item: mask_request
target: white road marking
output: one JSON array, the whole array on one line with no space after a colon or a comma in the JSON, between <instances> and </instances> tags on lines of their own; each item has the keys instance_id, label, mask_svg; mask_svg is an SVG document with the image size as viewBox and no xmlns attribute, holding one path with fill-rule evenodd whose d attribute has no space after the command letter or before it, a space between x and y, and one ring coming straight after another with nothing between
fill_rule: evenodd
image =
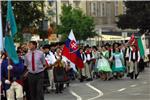
<instances>
[{"instance_id":1,"label":"white road marking","mask_svg":"<svg viewBox=\"0 0 150 100\"><path fill-rule=\"evenodd\" d=\"M70 86L74 87L84 85L83 83L73 83L75 84L70 84Z\"/></svg>"},{"instance_id":2,"label":"white road marking","mask_svg":"<svg viewBox=\"0 0 150 100\"><path fill-rule=\"evenodd\" d=\"M120 88L122 89L116 90L120 92L125 90L127 88Z\"/></svg>"},{"instance_id":3,"label":"white road marking","mask_svg":"<svg viewBox=\"0 0 150 100\"><path fill-rule=\"evenodd\" d=\"M135 84L134 85L130 85L130 87L134 87L138 85Z\"/></svg>"},{"instance_id":4,"label":"white road marking","mask_svg":"<svg viewBox=\"0 0 150 100\"><path fill-rule=\"evenodd\" d=\"M136 95L141 95L141 93L131 93L133 94L129 94L131 95L138 96ZM143 95L143 94L142 93L142 95Z\"/></svg>"},{"instance_id":5,"label":"white road marking","mask_svg":"<svg viewBox=\"0 0 150 100\"><path fill-rule=\"evenodd\" d=\"M145 81L141 83L146 84L148 83Z\"/></svg>"},{"instance_id":6,"label":"white road marking","mask_svg":"<svg viewBox=\"0 0 150 100\"><path fill-rule=\"evenodd\" d=\"M89 83L86 83L86 85L97 92L98 92L98 95L87 100L93 100L98 98L102 96L103 96L103 92L99 90L93 86Z\"/></svg>"},{"instance_id":7,"label":"white road marking","mask_svg":"<svg viewBox=\"0 0 150 100\"><path fill-rule=\"evenodd\" d=\"M82 100L82 98L74 92L75 91L70 90L70 93L78 99L75 100Z\"/></svg>"}]
</instances>

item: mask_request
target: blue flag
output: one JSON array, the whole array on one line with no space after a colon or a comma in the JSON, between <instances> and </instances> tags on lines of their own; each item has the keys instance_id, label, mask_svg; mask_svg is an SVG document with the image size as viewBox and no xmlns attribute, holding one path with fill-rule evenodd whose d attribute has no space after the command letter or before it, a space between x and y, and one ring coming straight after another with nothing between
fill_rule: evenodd
<instances>
[{"instance_id":1,"label":"blue flag","mask_svg":"<svg viewBox=\"0 0 150 100\"><path fill-rule=\"evenodd\" d=\"M15 19L12 8L11 1L8 1L7 8L7 16L6 20L9 25L10 25L11 33L12 37L14 37L14 36L17 32L17 28L16 24Z\"/></svg>"},{"instance_id":2,"label":"blue flag","mask_svg":"<svg viewBox=\"0 0 150 100\"><path fill-rule=\"evenodd\" d=\"M19 63L18 54L17 56L16 49L15 48L13 39L15 34L17 33L17 29L15 20L11 4L11 1L8 1L7 6L7 15L6 22L7 20L6 24L6 28L5 39L5 44L4 42L5 46L5 49L9 57L13 62L14 63L16 64Z\"/></svg>"}]
</instances>

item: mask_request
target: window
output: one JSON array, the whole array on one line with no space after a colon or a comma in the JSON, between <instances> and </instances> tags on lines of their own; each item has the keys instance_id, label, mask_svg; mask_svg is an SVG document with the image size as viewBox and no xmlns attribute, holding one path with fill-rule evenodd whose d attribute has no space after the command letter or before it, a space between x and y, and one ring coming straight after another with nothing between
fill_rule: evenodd
<instances>
[{"instance_id":1,"label":"window","mask_svg":"<svg viewBox=\"0 0 150 100\"><path fill-rule=\"evenodd\" d=\"M101 17L101 11L102 13L101 8L101 2L99 2L97 3L98 7L97 9L98 17Z\"/></svg>"},{"instance_id":2,"label":"window","mask_svg":"<svg viewBox=\"0 0 150 100\"><path fill-rule=\"evenodd\" d=\"M101 11L101 17L107 16L106 15L106 4L107 3L103 2L101 4L100 10L101 8L100 13Z\"/></svg>"},{"instance_id":3,"label":"window","mask_svg":"<svg viewBox=\"0 0 150 100\"><path fill-rule=\"evenodd\" d=\"M52 5L54 1L52 0L50 0L48 1L50 6L52 6Z\"/></svg>"},{"instance_id":4,"label":"window","mask_svg":"<svg viewBox=\"0 0 150 100\"><path fill-rule=\"evenodd\" d=\"M79 7L80 3L80 1L74 1L74 3L75 7Z\"/></svg>"},{"instance_id":5,"label":"window","mask_svg":"<svg viewBox=\"0 0 150 100\"><path fill-rule=\"evenodd\" d=\"M118 1L116 1L115 4L115 16L118 16Z\"/></svg>"},{"instance_id":6,"label":"window","mask_svg":"<svg viewBox=\"0 0 150 100\"><path fill-rule=\"evenodd\" d=\"M69 5L69 1L62 1L62 3L61 1L62 5L64 5L68 6Z\"/></svg>"},{"instance_id":7,"label":"window","mask_svg":"<svg viewBox=\"0 0 150 100\"><path fill-rule=\"evenodd\" d=\"M123 6L123 14L126 14L126 7L124 3Z\"/></svg>"},{"instance_id":8,"label":"window","mask_svg":"<svg viewBox=\"0 0 150 100\"><path fill-rule=\"evenodd\" d=\"M97 6L96 2L91 2L91 15L93 16L97 16Z\"/></svg>"}]
</instances>

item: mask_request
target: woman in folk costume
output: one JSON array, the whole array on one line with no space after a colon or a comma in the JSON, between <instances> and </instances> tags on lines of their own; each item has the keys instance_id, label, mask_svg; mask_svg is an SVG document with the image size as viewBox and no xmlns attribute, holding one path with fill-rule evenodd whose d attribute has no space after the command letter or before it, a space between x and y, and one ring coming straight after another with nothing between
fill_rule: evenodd
<instances>
[{"instance_id":1,"label":"woman in folk costume","mask_svg":"<svg viewBox=\"0 0 150 100\"><path fill-rule=\"evenodd\" d=\"M65 68L65 64L64 61L62 61L61 51L58 47L55 54L56 59L57 59L55 63L53 64L54 66L53 72L54 76L54 80L56 89L56 93L62 93L64 82L66 82L67 78L66 72L64 66Z\"/></svg>"},{"instance_id":2,"label":"woman in folk costume","mask_svg":"<svg viewBox=\"0 0 150 100\"><path fill-rule=\"evenodd\" d=\"M98 76L98 72L99 72L97 68L97 64L100 54L100 52L99 52L97 47L95 46L92 47L93 61L92 66L93 74L93 78L96 78Z\"/></svg>"},{"instance_id":3,"label":"woman in folk costume","mask_svg":"<svg viewBox=\"0 0 150 100\"><path fill-rule=\"evenodd\" d=\"M131 47L131 51L129 57L129 61L130 65L129 70L129 75L132 80L134 78L137 79L139 73L138 68L138 64L140 60L140 54L137 47L135 46L137 45L132 44Z\"/></svg>"},{"instance_id":4,"label":"woman in folk costume","mask_svg":"<svg viewBox=\"0 0 150 100\"><path fill-rule=\"evenodd\" d=\"M113 48L112 45L111 45L108 43L106 43L105 46L109 53L109 59L111 57L113 52Z\"/></svg>"},{"instance_id":5,"label":"woman in folk costume","mask_svg":"<svg viewBox=\"0 0 150 100\"><path fill-rule=\"evenodd\" d=\"M115 47L114 49L115 49L114 53L113 53L111 58L110 59L112 62L113 60L112 71L115 77L115 78L119 79L117 78L122 78L124 76L125 68L124 64L123 60L124 62L123 58L123 54L120 52L119 47Z\"/></svg>"},{"instance_id":6,"label":"woman in folk costume","mask_svg":"<svg viewBox=\"0 0 150 100\"><path fill-rule=\"evenodd\" d=\"M108 74L109 75L108 73L112 72L112 70L111 70L109 62L108 63L109 53L107 49L106 51L106 47L102 46L102 50L101 55L99 59L97 64L97 68L100 73L100 76L102 80L108 80L109 78Z\"/></svg>"},{"instance_id":7,"label":"woman in folk costume","mask_svg":"<svg viewBox=\"0 0 150 100\"><path fill-rule=\"evenodd\" d=\"M94 70L93 68L94 73L93 74L93 78L99 78L100 77L98 68L97 67L99 58L101 57L101 47L97 48L96 46L93 54L95 59L94 66Z\"/></svg>"}]
</instances>

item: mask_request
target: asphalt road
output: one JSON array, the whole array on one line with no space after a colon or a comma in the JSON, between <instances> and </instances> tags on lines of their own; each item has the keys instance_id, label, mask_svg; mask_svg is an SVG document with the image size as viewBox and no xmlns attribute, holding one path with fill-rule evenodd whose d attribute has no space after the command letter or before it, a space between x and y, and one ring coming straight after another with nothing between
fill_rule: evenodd
<instances>
[{"instance_id":1,"label":"asphalt road","mask_svg":"<svg viewBox=\"0 0 150 100\"><path fill-rule=\"evenodd\" d=\"M119 80L103 81L99 79L95 79L95 80L90 82L86 82L80 83L78 80L71 83L70 87L65 89L63 93L61 94L56 94L53 92L48 93L50 94L45 94L45 100L150 100L150 68L146 68L144 72L140 73L140 74L137 80L132 80L128 78L125 77L125 78Z\"/></svg>"}]
</instances>

